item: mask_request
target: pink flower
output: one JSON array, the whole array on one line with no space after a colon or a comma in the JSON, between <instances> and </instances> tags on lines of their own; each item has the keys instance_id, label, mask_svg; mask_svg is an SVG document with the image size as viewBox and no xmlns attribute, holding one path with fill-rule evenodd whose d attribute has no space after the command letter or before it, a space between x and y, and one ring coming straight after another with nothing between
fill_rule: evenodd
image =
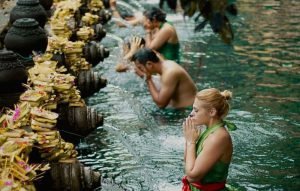
<instances>
[{"instance_id":1,"label":"pink flower","mask_svg":"<svg viewBox=\"0 0 300 191\"><path fill-rule=\"evenodd\" d=\"M12 181L6 181L5 184L7 186L12 186L13 185Z\"/></svg>"},{"instance_id":2,"label":"pink flower","mask_svg":"<svg viewBox=\"0 0 300 191\"><path fill-rule=\"evenodd\" d=\"M29 165L26 165L25 168L26 172L29 172L31 169Z\"/></svg>"},{"instance_id":3,"label":"pink flower","mask_svg":"<svg viewBox=\"0 0 300 191\"><path fill-rule=\"evenodd\" d=\"M20 109L21 108L17 107L14 113L13 117L13 121L15 121L20 117L21 111L20 113Z\"/></svg>"},{"instance_id":4,"label":"pink flower","mask_svg":"<svg viewBox=\"0 0 300 191\"><path fill-rule=\"evenodd\" d=\"M25 166L27 164L25 162L21 161L19 161L18 164L22 165L20 166Z\"/></svg>"}]
</instances>

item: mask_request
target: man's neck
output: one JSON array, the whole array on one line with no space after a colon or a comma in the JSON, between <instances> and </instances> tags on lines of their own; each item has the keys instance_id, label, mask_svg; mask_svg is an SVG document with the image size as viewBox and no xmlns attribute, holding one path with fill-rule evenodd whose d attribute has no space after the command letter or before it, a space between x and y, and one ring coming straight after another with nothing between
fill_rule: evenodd
<instances>
[{"instance_id":1,"label":"man's neck","mask_svg":"<svg viewBox=\"0 0 300 191\"><path fill-rule=\"evenodd\" d=\"M155 66L155 72L159 74L160 75L162 75L163 71L163 69L164 61L160 59L155 65L154 68Z\"/></svg>"}]
</instances>

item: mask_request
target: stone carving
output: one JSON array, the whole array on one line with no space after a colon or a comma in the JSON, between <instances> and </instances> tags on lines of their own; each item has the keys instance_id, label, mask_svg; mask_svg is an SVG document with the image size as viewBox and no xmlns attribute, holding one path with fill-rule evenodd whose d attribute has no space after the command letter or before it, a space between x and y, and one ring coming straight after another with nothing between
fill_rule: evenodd
<instances>
[{"instance_id":1,"label":"stone carving","mask_svg":"<svg viewBox=\"0 0 300 191\"><path fill-rule=\"evenodd\" d=\"M4 42L6 48L15 52L25 57L32 55L32 51L43 52L45 51L48 43L48 39L46 33L38 24L34 19L28 18L22 18L24 19L19 19L14 22L13 25L8 31L5 37Z\"/></svg>"}]
</instances>

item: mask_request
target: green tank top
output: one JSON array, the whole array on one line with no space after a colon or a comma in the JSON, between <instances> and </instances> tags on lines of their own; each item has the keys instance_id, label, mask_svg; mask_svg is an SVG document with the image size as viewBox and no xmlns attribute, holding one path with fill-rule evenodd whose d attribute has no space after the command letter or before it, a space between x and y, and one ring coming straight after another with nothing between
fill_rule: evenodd
<instances>
[{"instance_id":1,"label":"green tank top","mask_svg":"<svg viewBox=\"0 0 300 191\"><path fill-rule=\"evenodd\" d=\"M228 173L229 165L221 161L218 161L204 177L201 181L202 184L204 184L220 182L226 181ZM201 152L203 143L208 136L212 133L216 131L218 128L222 127L224 123L221 123L217 124L212 127L205 130L198 140L196 144L196 151L197 157ZM201 191L192 185L190 184L191 191ZM227 190L226 188L222 190Z\"/></svg>"},{"instance_id":2,"label":"green tank top","mask_svg":"<svg viewBox=\"0 0 300 191\"><path fill-rule=\"evenodd\" d=\"M162 47L158 49L159 50L157 51L163 55L165 59L170 60L172 60L178 63L179 63L180 59L179 61L179 54L180 44L178 43L174 44L172 43L166 42ZM163 23L162 22L159 28L163 28L161 27L165 24ZM172 25L172 23L168 22L166 23L168 23Z\"/></svg>"}]
</instances>

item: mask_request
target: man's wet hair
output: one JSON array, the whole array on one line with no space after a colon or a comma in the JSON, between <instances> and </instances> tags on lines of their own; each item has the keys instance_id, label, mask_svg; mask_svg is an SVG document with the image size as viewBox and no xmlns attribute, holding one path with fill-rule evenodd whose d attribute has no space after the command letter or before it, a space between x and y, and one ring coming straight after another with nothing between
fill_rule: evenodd
<instances>
[{"instance_id":1,"label":"man's wet hair","mask_svg":"<svg viewBox=\"0 0 300 191\"><path fill-rule=\"evenodd\" d=\"M156 63L157 61L158 63L159 59L157 55L152 49L146 48L142 48L140 49L132 56L131 61L136 62L134 61L138 61L141 64L146 65L147 61L151 61Z\"/></svg>"},{"instance_id":2,"label":"man's wet hair","mask_svg":"<svg viewBox=\"0 0 300 191\"><path fill-rule=\"evenodd\" d=\"M166 13L164 11L157 7L153 7L149 10L144 12L144 16L150 20L151 21L153 21L155 19L160 22L166 22Z\"/></svg>"}]
</instances>

